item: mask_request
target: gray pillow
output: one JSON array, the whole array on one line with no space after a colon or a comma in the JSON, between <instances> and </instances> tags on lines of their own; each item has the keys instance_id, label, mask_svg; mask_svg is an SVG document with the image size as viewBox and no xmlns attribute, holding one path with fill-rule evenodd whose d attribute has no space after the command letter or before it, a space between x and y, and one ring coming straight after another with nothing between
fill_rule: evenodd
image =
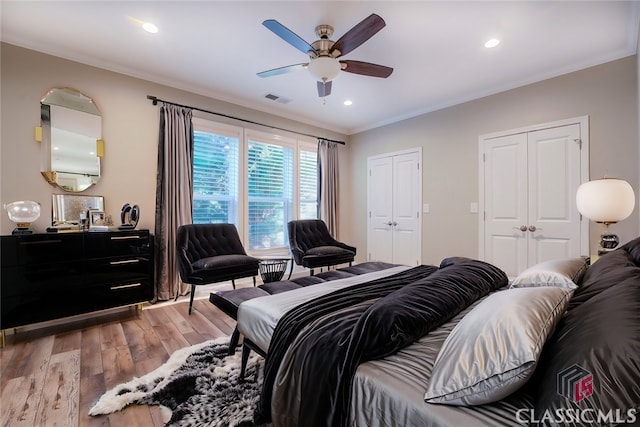
<instances>
[{"instance_id":1,"label":"gray pillow","mask_svg":"<svg viewBox=\"0 0 640 427\"><path fill-rule=\"evenodd\" d=\"M567 258L569 259L551 260L537 264L527 269L517 276L510 286L510 288L544 286L551 286L575 289L580 282L588 266L587 262L585 258Z\"/></svg>"},{"instance_id":2,"label":"gray pillow","mask_svg":"<svg viewBox=\"0 0 640 427\"><path fill-rule=\"evenodd\" d=\"M426 402L454 405L480 405L500 400L520 388L532 375L545 342L564 313L573 290L555 287L539 287L533 288L509 289L492 294L482 301L457 324L445 341L436 359L425 397Z\"/></svg>"}]
</instances>

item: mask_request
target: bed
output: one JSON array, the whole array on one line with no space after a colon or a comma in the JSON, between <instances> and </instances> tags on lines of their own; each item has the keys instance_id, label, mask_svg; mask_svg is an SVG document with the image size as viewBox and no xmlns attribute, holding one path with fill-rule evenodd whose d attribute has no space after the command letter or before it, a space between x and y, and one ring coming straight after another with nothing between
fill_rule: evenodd
<instances>
[{"instance_id":1,"label":"bed","mask_svg":"<svg viewBox=\"0 0 640 427\"><path fill-rule=\"evenodd\" d=\"M530 269L509 286L505 274L489 264L463 258L451 258L436 266L421 266L419 270L400 267L347 283L335 282L330 288L314 290L313 295L296 290L243 302L238 309L238 329L266 353L263 393L256 414L256 422L272 422L274 426L446 426L585 425L585 417L598 417L596 425L614 425L635 421L640 399L640 239L636 239L586 269L584 260L564 260ZM427 320L428 326L414 324L415 317L430 317L434 307L429 306L429 299L464 299L462 304L447 305L445 316ZM454 287L462 279L462 297L456 293L453 297L424 291L441 282ZM558 379L572 370L566 381L569 386L588 385L579 396L559 386ZM384 299L397 303L378 313L384 323L371 323L370 317ZM368 321L375 327L365 334L357 334ZM397 296L419 294L418 300L399 300ZM337 297L339 311L329 310ZM394 326L387 328L386 320L394 316ZM505 329L504 310L511 311ZM523 336L533 342L527 346L520 342ZM512 331L525 327L522 337ZM408 303L409 311L395 310ZM352 348L361 349L355 357ZM507 348L500 348L506 338Z\"/></svg>"}]
</instances>

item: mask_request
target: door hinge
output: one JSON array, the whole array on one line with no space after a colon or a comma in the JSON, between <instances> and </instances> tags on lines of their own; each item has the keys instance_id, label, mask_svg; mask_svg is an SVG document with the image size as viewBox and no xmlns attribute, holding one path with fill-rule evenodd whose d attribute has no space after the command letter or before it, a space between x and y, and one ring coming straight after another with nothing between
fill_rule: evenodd
<instances>
[{"instance_id":1,"label":"door hinge","mask_svg":"<svg viewBox=\"0 0 640 427\"><path fill-rule=\"evenodd\" d=\"M486 162L486 155L484 152L482 155L483 162Z\"/></svg>"},{"instance_id":2,"label":"door hinge","mask_svg":"<svg viewBox=\"0 0 640 427\"><path fill-rule=\"evenodd\" d=\"M574 143L575 141L578 145L580 150L582 149L582 140L580 139L574 139Z\"/></svg>"},{"instance_id":3,"label":"door hinge","mask_svg":"<svg viewBox=\"0 0 640 427\"><path fill-rule=\"evenodd\" d=\"M369 218L371 218L371 211L369 211Z\"/></svg>"},{"instance_id":4,"label":"door hinge","mask_svg":"<svg viewBox=\"0 0 640 427\"><path fill-rule=\"evenodd\" d=\"M417 220L418 219L420 218L419 213L419 211L417 211L416 216Z\"/></svg>"}]
</instances>

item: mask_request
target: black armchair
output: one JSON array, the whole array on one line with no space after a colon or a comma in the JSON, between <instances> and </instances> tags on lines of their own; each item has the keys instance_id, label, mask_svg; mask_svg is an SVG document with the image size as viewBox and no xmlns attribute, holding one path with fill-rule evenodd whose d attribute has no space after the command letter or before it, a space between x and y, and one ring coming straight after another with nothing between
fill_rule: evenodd
<instances>
[{"instance_id":1,"label":"black armchair","mask_svg":"<svg viewBox=\"0 0 640 427\"><path fill-rule=\"evenodd\" d=\"M260 263L259 259L247 255L242 244L235 224L224 224L191 224L180 226L177 231L177 261L181 280L185 283L191 285L189 311L191 315L196 286L231 280L235 290L235 279L253 276L253 285L255 286Z\"/></svg>"},{"instance_id":2,"label":"black armchair","mask_svg":"<svg viewBox=\"0 0 640 427\"><path fill-rule=\"evenodd\" d=\"M345 263L349 263L350 267L354 260L356 252L356 248L336 240L331 236L325 223L321 220L296 220L288 222L288 229L290 248L296 264L310 269L310 274L314 275L314 268L321 267L327 267Z\"/></svg>"}]
</instances>

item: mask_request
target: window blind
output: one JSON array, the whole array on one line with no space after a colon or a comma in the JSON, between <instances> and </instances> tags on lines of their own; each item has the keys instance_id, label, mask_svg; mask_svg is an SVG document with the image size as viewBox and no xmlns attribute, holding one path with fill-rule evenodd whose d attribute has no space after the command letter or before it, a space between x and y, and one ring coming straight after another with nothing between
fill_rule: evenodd
<instances>
[{"instance_id":1,"label":"window blind","mask_svg":"<svg viewBox=\"0 0 640 427\"><path fill-rule=\"evenodd\" d=\"M207 132L194 131L193 189L193 223L232 223L237 224L238 212L238 158L239 138Z\"/></svg>"}]
</instances>

